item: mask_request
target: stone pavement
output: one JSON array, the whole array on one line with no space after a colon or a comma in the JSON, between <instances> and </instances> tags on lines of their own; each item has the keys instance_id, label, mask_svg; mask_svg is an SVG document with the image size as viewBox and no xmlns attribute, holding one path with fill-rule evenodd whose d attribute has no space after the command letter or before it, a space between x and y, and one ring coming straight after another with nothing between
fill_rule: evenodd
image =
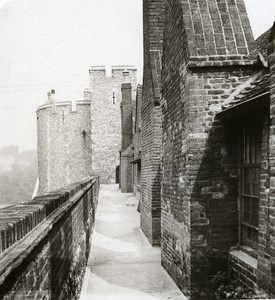
<instances>
[{"instance_id":1,"label":"stone pavement","mask_svg":"<svg viewBox=\"0 0 275 300\"><path fill-rule=\"evenodd\" d=\"M118 188L118 185L101 185L99 198L99 202L96 217L96 225L92 240L92 247L86 271L81 293L80 300L153 300L160 299L187 300L161 266L160 261L160 249L151 246L143 234L139 227L139 214L136 209L137 203L132 194L122 194Z\"/></svg>"}]
</instances>

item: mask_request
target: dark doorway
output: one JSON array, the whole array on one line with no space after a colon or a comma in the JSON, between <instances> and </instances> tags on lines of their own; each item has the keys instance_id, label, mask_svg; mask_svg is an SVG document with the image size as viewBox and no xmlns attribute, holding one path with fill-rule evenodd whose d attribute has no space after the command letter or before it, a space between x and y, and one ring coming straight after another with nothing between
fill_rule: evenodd
<instances>
[{"instance_id":1,"label":"dark doorway","mask_svg":"<svg viewBox=\"0 0 275 300\"><path fill-rule=\"evenodd\" d=\"M116 182L117 184L120 183L120 166L117 166L116 169Z\"/></svg>"}]
</instances>

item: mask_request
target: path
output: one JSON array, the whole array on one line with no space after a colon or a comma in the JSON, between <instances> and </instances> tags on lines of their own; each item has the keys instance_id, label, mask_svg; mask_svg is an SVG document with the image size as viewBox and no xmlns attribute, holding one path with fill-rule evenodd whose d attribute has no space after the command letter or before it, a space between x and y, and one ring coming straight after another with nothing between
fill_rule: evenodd
<instances>
[{"instance_id":1,"label":"path","mask_svg":"<svg viewBox=\"0 0 275 300\"><path fill-rule=\"evenodd\" d=\"M137 203L132 194L122 194L119 190L117 185L101 185L100 192L98 209L96 215L96 224L93 236L92 243L93 244L86 271L80 299L81 300L154 300L158 299L185 300L186 299L160 265L160 249L151 246L139 228L139 213L136 211Z\"/></svg>"}]
</instances>

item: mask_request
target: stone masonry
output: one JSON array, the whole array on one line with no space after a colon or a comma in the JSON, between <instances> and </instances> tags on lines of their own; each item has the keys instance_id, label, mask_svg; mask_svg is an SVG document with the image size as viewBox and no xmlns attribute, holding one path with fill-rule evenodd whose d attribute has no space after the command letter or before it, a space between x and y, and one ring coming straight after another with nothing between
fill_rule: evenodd
<instances>
[{"instance_id":1,"label":"stone masonry","mask_svg":"<svg viewBox=\"0 0 275 300\"><path fill-rule=\"evenodd\" d=\"M90 100L90 94L87 90L85 93L86 100L76 101L76 110L73 112L71 102L58 102L53 98L55 93L49 93L49 101L38 108L37 113L38 165L39 187L38 193L39 195L62 187L66 185L83 179L91 174L92 170L91 145L91 123Z\"/></svg>"},{"instance_id":2,"label":"stone masonry","mask_svg":"<svg viewBox=\"0 0 275 300\"><path fill-rule=\"evenodd\" d=\"M121 116L120 105L122 97L121 94L121 83L132 83L132 99L135 99L135 95L137 86L136 71L135 67L131 66L112 66L112 77L106 77L106 67L94 66L90 68L90 79L92 96L91 105L92 135L92 151L93 163L92 168L94 174L99 174L100 176L101 183L115 183L116 168L119 166L120 161L119 153L121 146Z\"/></svg>"}]
</instances>

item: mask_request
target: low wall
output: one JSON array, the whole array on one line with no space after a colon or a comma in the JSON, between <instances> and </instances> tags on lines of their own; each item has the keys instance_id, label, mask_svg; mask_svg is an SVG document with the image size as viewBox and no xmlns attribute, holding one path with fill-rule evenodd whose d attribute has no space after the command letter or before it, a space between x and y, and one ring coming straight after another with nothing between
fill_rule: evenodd
<instances>
[{"instance_id":1,"label":"low wall","mask_svg":"<svg viewBox=\"0 0 275 300\"><path fill-rule=\"evenodd\" d=\"M99 185L98 176L73 184L66 188L34 198L33 200L0 210L0 299L77 299L80 291L91 244L90 239L93 230L95 210L97 205Z\"/></svg>"}]
</instances>

